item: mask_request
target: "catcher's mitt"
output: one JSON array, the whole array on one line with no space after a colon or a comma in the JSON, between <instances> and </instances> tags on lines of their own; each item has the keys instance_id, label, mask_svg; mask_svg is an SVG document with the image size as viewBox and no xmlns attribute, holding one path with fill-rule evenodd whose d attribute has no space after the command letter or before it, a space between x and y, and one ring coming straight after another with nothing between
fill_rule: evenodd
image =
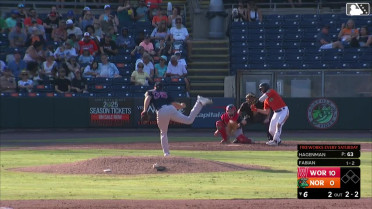
<instances>
[{"instance_id":1,"label":"catcher's mitt","mask_svg":"<svg viewBox=\"0 0 372 209\"><path fill-rule=\"evenodd\" d=\"M226 130L228 134L228 135L232 135L239 127L239 125L236 121L230 120L228 124L227 125L227 130Z\"/></svg>"},{"instance_id":2,"label":"catcher's mitt","mask_svg":"<svg viewBox=\"0 0 372 209\"><path fill-rule=\"evenodd\" d=\"M153 169L156 169L158 171L162 171L166 170L166 167L165 166L161 166L156 163L154 164L153 165Z\"/></svg>"},{"instance_id":3,"label":"catcher's mitt","mask_svg":"<svg viewBox=\"0 0 372 209\"><path fill-rule=\"evenodd\" d=\"M147 112L142 112L141 115L141 121L147 123L145 122L149 122L149 116Z\"/></svg>"}]
</instances>

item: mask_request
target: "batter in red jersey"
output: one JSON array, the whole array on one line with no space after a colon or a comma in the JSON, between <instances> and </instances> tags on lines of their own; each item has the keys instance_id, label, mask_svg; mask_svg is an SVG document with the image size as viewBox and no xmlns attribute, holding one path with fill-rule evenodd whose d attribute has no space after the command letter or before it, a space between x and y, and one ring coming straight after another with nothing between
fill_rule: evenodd
<instances>
[{"instance_id":1,"label":"batter in red jersey","mask_svg":"<svg viewBox=\"0 0 372 209\"><path fill-rule=\"evenodd\" d=\"M269 133L273 136L273 140L266 143L267 145L278 146L281 142L280 136L281 134L282 128L289 116L289 110L287 106L279 94L274 90L269 88L271 87L266 83L262 83L259 85L259 89L262 93L262 95L259 99L259 101L264 102L264 109L257 109L253 104L250 109L259 113L266 114L270 114L270 109L272 109L274 113L271 120L269 127Z\"/></svg>"},{"instance_id":2,"label":"batter in red jersey","mask_svg":"<svg viewBox=\"0 0 372 209\"><path fill-rule=\"evenodd\" d=\"M243 133L242 129L242 125L246 125L246 121L241 118L237 112L237 111L236 107L232 104L226 106L226 111L227 112L222 115L221 114L221 119L216 122L216 126L217 130L216 130L214 135L216 136L221 135L222 139L220 143L229 143L228 139L230 136L229 137L226 130L227 124L231 121L233 121L239 124L239 128L232 133L230 134L236 139L232 142L235 143L241 143L248 144L252 143L252 140L246 137Z\"/></svg>"}]
</instances>

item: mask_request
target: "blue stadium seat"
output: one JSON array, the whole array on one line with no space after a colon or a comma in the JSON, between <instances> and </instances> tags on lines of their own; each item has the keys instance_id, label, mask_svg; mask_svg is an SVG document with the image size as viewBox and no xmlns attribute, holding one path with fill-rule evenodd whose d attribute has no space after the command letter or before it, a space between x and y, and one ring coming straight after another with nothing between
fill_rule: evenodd
<instances>
[{"instance_id":1,"label":"blue stadium seat","mask_svg":"<svg viewBox=\"0 0 372 209\"><path fill-rule=\"evenodd\" d=\"M137 93L143 93L150 89L152 87L148 86L140 86L132 85L134 86L130 86L130 92Z\"/></svg>"},{"instance_id":2,"label":"blue stadium seat","mask_svg":"<svg viewBox=\"0 0 372 209\"><path fill-rule=\"evenodd\" d=\"M230 39L232 42L244 42L248 40L248 36L247 35L239 34L231 34Z\"/></svg>"},{"instance_id":3,"label":"blue stadium seat","mask_svg":"<svg viewBox=\"0 0 372 209\"><path fill-rule=\"evenodd\" d=\"M302 15L301 16L301 20L316 20L320 19L320 15L316 14L304 14Z\"/></svg>"},{"instance_id":4,"label":"blue stadium seat","mask_svg":"<svg viewBox=\"0 0 372 209\"><path fill-rule=\"evenodd\" d=\"M265 43L263 42L251 42L248 44L248 48L261 48L265 47Z\"/></svg>"},{"instance_id":5,"label":"blue stadium seat","mask_svg":"<svg viewBox=\"0 0 372 209\"><path fill-rule=\"evenodd\" d=\"M269 69L270 67L271 66L267 63L253 63L255 64L251 64L249 65L250 69Z\"/></svg>"},{"instance_id":6,"label":"blue stadium seat","mask_svg":"<svg viewBox=\"0 0 372 209\"><path fill-rule=\"evenodd\" d=\"M287 20L300 20L301 19L301 15L297 14L287 14L289 15L284 15L284 19Z\"/></svg>"},{"instance_id":7,"label":"blue stadium seat","mask_svg":"<svg viewBox=\"0 0 372 209\"><path fill-rule=\"evenodd\" d=\"M302 28L320 28L321 26L321 25L317 20L307 19L302 19L299 26Z\"/></svg>"},{"instance_id":8,"label":"blue stadium seat","mask_svg":"<svg viewBox=\"0 0 372 209\"><path fill-rule=\"evenodd\" d=\"M249 69L249 65L247 64L243 64L240 63L236 64L231 64L232 71L242 70Z\"/></svg>"},{"instance_id":9,"label":"blue stadium seat","mask_svg":"<svg viewBox=\"0 0 372 209\"><path fill-rule=\"evenodd\" d=\"M271 21L265 22L265 29L268 28L277 28L282 26L282 22L280 21L273 21L275 20Z\"/></svg>"},{"instance_id":10,"label":"blue stadium seat","mask_svg":"<svg viewBox=\"0 0 372 209\"><path fill-rule=\"evenodd\" d=\"M287 41L289 40L294 41L292 40L297 41L301 41L302 37L300 34L291 33L287 33L284 35L284 39Z\"/></svg>"},{"instance_id":11,"label":"blue stadium seat","mask_svg":"<svg viewBox=\"0 0 372 209\"><path fill-rule=\"evenodd\" d=\"M267 33L265 36L265 40L268 41L268 40L271 41L282 41L284 37L284 35L280 34L271 33Z\"/></svg>"},{"instance_id":12,"label":"blue stadium seat","mask_svg":"<svg viewBox=\"0 0 372 209\"><path fill-rule=\"evenodd\" d=\"M248 59L248 63L250 64L254 64L261 63L265 62L266 58L265 56L258 56L260 55L255 56L251 55L253 56L249 56Z\"/></svg>"},{"instance_id":13,"label":"blue stadium seat","mask_svg":"<svg viewBox=\"0 0 372 209\"><path fill-rule=\"evenodd\" d=\"M256 29L259 29L264 27L266 25L262 22L254 21L256 22L248 22L248 26L247 24L248 29L254 29L252 28Z\"/></svg>"},{"instance_id":14,"label":"blue stadium seat","mask_svg":"<svg viewBox=\"0 0 372 209\"><path fill-rule=\"evenodd\" d=\"M230 49L232 50L231 53L232 56L237 56L245 54L248 54L249 52L248 48L246 47L238 47Z\"/></svg>"},{"instance_id":15,"label":"blue stadium seat","mask_svg":"<svg viewBox=\"0 0 372 209\"><path fill-rule=\"evenodd\" d=\"M320 62L322 59L322 57L317 54L304 54L302 58L303 62L305 63Z\"/></svg>"},{"instance_id":16,"label":"blue stadium seat","mask_svg":"<svg viewBox=\"0 0 372 209\"><path fill-rule=\"evenodd\" d=\"M283 24L282 25L283 28L298 28L300 24L299 20L285 20Z\"/></svg>"},{"instance_id":17,"label":"blue stadium seat","mask_svg":"<svg viewBox=\"0 0 372 209\"><path fill-rule=\"evenodd\" d=\"M230 34L232 35L236 34L240 35L241 34L246 35L248 34L248 30L245 28L233 28L230 30Z\"/></svg>"},{"instance_id":18,"label":"blue stadium seat","mask_svg":"<svg viewBox=\"0 0 372 209\"><path fill-rule=\"evenodd\" d=\"M241 55L239 56L235 56L231 57L231 61L233 64L236 63L243 63L247 62L248 58L247 60L247 56Z\"/></svg>"},{"instance_id":19,"label":"blue stadium seat","mask_svg":"<svg viewBox=\"0 0 372 209\"><path fill-rule=\"evenodd\" d=\"M280 21L284 20L284 16L282 15L265 15L264 18L265 22Z\"/></svg>"},{"instance_id":20,"label":"blue stadium seat","mask_svg":"<svg viewBox=\"0 0 372 209\"><path fill-rule=\"evenodd\" d=\"M183 92L185 91L185 87L184 85L180 86L172 85L167 85L169 86L165 86L165 90L175 92Z\"/></svg>"},{"instance_id":21,"label":"blue stadium seat","mask_svg":"<svg viewBox=\"0 0 372 209\"><path fill-rule=\"evenodd\" d=\"M184 92L169 92L170 95L174 98L185 98L186 97L186 93Z\"/></svg>"},{"instance_id":22,"label":"blue stadium seat","mask_svg":"<svg viewBox=\"0 0 372 209\"><path fill-rule=\"evenodd\" d=\"M357 54L345 53L344 53L341 59L343 62L357 62L359 60L359 56Z\"/></svg>"},{"instance_id":23,"label":"blue stadium seat","mask_svg":"<svg viewBox=\"0 0 372 209\"><path fill-rule=\"evenodd\" d=\"M129 84L130 82L130 78L129 76L127 77L113 78L111 82L112 82L112 85L122 85Z\"/></svg>"},{"instance_id":24,"label":"blue stadium seat","mask_svg":"<svg viewBox=\"0 0 372 209\"><path fill-rule=\"evenodd\" d=\"M289 62L301 62L303 60L303 56L299 54L286 53L285 59Z\"/></svg>"},{"instance_id":25,"label":"blue stadium seat","mask_svg":"<svg viewBox=\"0 0 372 209\"><path fill-rule=\"evenodd\" d=\"M280 34L284 33L284 29L278 28L267 28L269 29L265 29L265 34L271 34L269 33L277 35Z\"/></svg>"},{"instance_id":26,"label":"blue stadium seat","mask_svg":"<svg viewBox=\"0 0 372 209\"><path fill-rule=\"evenodd\" d=\"M248 34L247 41L248 42L258 42L263 41L265 40L265 36L261 34L253 34L255 35L251 34Z\"/></svg>"},{"instance_id":27,"label":"blue stadium seat","mask_svg":"<svg viewBox=\"0 0 372 209\"><path fill-rule=\"evenodd\" d=\"M94 83L97 84L107 85L111 85L112 81L112 79L110 78L98 77L94 79Z\"/></svg>"},{"instance_id":28,"label":"blue stadium seat","mask_svg":"<svg viewBox=\"0 0 372 209\"><path fill-rule=\"evenodd\" d=\"M245 42L234 42L230 43L230 44L232 48L237 48L241 47L246 48L247 47L247 43Z\"/></svg>"},{"instance_id":29,"label":"blue stadium seat","mask_svg":"<svg viewBox=\"0 0 372 209\"><path fill-rule=\"evenodd\" d=\"M248 24L248 22L231 22L231 28L246 28Z\"/></svg>"},{"instance_id":30,"label":"blue stadium seat","mask_svg":"<svg viewBox=\"0 0 372 209\"><path fill-rule=\"evenodd\" d=\"M111 90L114 92L129 92L130 90L130 85L128 84L124 85L115 85L111 86Z\"/></svg>"}]
</instances>

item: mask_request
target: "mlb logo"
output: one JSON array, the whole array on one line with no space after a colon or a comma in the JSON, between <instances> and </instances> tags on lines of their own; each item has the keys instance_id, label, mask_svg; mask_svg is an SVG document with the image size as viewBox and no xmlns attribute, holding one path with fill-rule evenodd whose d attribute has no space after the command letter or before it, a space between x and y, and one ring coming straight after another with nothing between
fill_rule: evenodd
<instances>
[{"instance_id":1,"label":"mlb logo","mask_svg":"<svg viewBox=\"0 0 372 209\"><path fill-rule=\"evenodd\" d=\"M351 16L366 16L370 15L370 4L368 3L346 3L346 15Z\"/></svg>"}]
</instances>

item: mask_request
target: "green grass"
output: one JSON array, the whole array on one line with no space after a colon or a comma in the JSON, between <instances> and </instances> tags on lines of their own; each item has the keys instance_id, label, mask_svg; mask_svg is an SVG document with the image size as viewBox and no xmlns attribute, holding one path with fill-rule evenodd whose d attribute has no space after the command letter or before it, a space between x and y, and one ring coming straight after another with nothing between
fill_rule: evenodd
<instances>
[{"instance_id":1,"label":"green grass","mask_svg":"<svg viewBox=\"0 0 372 209\"><path fill-rule=\"evenodd\" d=\"M78 144L88 144L86 143L94 144L107 144L145 142L158 142L160 138L154 137L110 137L106 138L87 138L65 139L54 139L50 140L46 139L1 139L1 147L16 147L23 146L29 144L33 146L48 145ZM305 138L287 137L286 136L285 141L318 141L341 142L371 142L371 138L315 138L309 137ZM189 142L210 141L219 141L214 137L179 137L175 137L171 136L171 142ZM263 137L253 138L257 141L264 141L267 139Z\"/></svg>"},{"instance_id":2,"label":"green grass","mask_svg":"<svg viewBox=\"0 0 372 209\"><path fill-rule=\"evenodd\" d=\"M75 175L47 174L9 171L8 168L64 163L84 160L96 157L109 156L146 156L153 155L158 156L162 154L161 150L126 150L104 149L76 149L72 150L30 150L0 151L0 160L0 190L1 200L51 199L220 199L281 198L296 198L296 188L297 156L295 151L269 151L265 152L255 151L172 151L173 155L213 160L241 164L249 164L267 166L272 167L270 171L258 170L252 170L233 172L223 172L188 174L171 174L162 173L151 175L135 175L131 176L117 175ZM372 159L371 152L363 152L361 158L362 182L361 197L372 197L371 182Z\"/></svg>"}]
</instances>

